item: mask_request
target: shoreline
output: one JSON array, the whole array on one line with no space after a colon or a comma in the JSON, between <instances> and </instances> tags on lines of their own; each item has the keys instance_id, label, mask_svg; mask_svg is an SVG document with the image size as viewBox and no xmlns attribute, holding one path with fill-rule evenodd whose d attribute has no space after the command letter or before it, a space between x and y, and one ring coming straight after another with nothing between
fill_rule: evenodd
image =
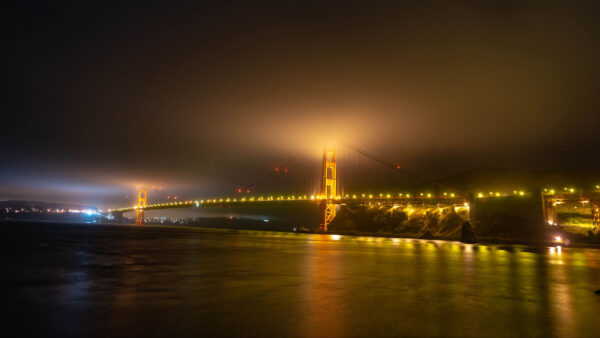
<instances>
[{"instance_id":1,"label":"shoreline","mask_svg":"<svg viewBox=\"0 0 600 338\"><path fill-rule=\"evenodd\" d=\"M168 229L183 229L206 230L218 232L244 232L248 231L269 233L268 232L300 234L335 235L357 237L394 238L425 240L438 240L450 242L458 242L466 244L497 245L522 245L536 247L554 247L559 246L566 247L600 249L600 241L591 242L571 241L568 243L559 243L548 241L531 241L512 239L485 238L480 238L475 242L471 243L465 242L461 242L460 238L444 237L431 237L423 238L408 234L381 233L363 232L354 232L334 231L325 233L323 232L315 232L307 233L282 230L241 229L212 227L207 227L184 225L170 225L150 224L142 225L118 223L87 223L63 221L45 220L0 220L0 224L20 223L25 224L62 224L66 225L90 227L99 226L105 226L120 227L120 226L141 228L146 227Z\"/></svg>"}]
</instances>

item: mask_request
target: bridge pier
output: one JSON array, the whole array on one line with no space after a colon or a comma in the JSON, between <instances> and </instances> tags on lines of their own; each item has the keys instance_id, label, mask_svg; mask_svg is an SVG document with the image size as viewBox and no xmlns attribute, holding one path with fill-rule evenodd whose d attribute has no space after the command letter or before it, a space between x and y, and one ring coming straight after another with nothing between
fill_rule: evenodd
<instances>
[{"instance_id":1,"label":"bridge pier","mask_svg":"<svg viewBox=\"0 0 600 338\"><path fill-rule=\"evenodd\" d=\"M558 225L556 206L553 196L547 196L542 193L542 203L543 215L545 224L552 225Z\"/></svg>"}]
</instances>

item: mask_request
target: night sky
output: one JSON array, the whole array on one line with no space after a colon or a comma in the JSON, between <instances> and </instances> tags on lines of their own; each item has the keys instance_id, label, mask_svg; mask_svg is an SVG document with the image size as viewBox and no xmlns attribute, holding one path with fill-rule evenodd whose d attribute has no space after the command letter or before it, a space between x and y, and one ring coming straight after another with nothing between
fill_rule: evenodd
<instances>
[{"instance_id":1,"label":"night sky","mask_svg":"<svg viewBox=\"0 0 600 338\"><path fill-rule=\"evenodd\" d=\"M2 60L3 89L0 176L0 199L32 199L90 203L108 207L123 204L123 197L141 186L160 185L175 193L192 197L232 191L234 186L252 181L295 154L313 158L316 167L323 142L353 143L432 179L476 167L504 167L530 169L600 168L599 146L600 112L600 6L594 1L445 2L312 1L163 1L97 1L22 1L2 6L3 45Z\"/></svg>"}]
</instances>

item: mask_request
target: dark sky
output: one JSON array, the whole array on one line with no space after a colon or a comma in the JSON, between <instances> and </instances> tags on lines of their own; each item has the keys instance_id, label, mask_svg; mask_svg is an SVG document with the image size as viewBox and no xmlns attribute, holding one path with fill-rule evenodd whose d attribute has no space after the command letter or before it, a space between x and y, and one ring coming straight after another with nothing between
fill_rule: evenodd
<instances>
[{"instance_id":1,"label":"dark sky","mask_svg":"<svg viewBox=\"0 0 600 338\"><path fill-rule=\"evenodd\" d=\"M472 1L463 3L416 1L314 1L140 1L40 1L23 1L2 7L3 44L2 61L3 85L0 178L0 199L24 198L117 205L138 186L159 184L182 196L201 197L214 192L227 193L237 184L251 182L296 153L313 158L316 167L322 142L352 143L399 163L408 169L433 178L475 167L507 167L537 169L574 168L600 168L599 144L600 60L600 12L596 1Z\"/></svg>"}]
</instances>

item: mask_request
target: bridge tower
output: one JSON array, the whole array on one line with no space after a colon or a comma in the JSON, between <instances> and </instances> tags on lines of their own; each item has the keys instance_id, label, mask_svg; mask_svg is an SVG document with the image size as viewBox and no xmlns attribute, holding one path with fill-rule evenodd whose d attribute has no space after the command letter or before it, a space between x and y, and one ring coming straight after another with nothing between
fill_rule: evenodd
<instances>
[{"instance_id":1,"label":"bridge tower","mask_svg":"<svg viewBox=\"0 0 600 338\"><path fill-rule=\"evenodd\" d=\"M594 200L596 201L592 201L591 209L592 213L593 223L593 229L596 234L600 234L600 200Z\"/></svg>"},{"instance_id":2,"label":"bridge tower","mask_svg":"<svg viewBox=\"0 0 600 338\"><path fill-rule=\"evenodd\" d=\"M328 231L328 226L335 217L336 213L334 200L337 196L337 185L336 162L335 150L325 148L323 155L323 168L320 194L322 199L321 212L321 228L324 232Z\"/></svg>"},{"instance_id":3,"label":"bridge tower","mask_svg":"<svg viewBox=\"0 0 600 338\"><path fill-rule=\"evenodd\" d=\"M146 207L147 201L147 190L145 189L140 189L138 192L138 201L136 207L136 214L135 223L138 224L144 224L144 208Z\"/></svg>"}]
</instances>

